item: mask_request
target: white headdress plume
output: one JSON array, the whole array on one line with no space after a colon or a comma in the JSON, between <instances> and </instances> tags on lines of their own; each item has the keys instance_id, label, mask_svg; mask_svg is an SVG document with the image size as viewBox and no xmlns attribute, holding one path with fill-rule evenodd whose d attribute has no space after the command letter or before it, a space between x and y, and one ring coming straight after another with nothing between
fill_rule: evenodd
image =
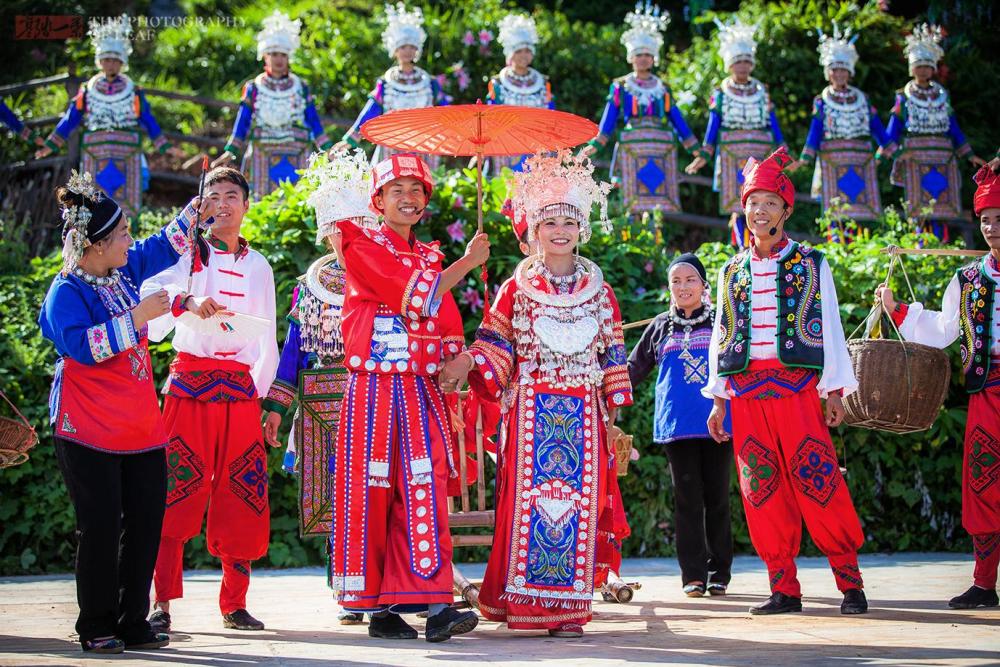
<instances>
[{"instance_id":1,"label":"white headdress plume","mask_svg":"<svg viewBox=\"0 0 1000 667\"><path fill-rule=\"evenodd\" d=\"M131 38L132 28L128 15L124 13L118 17L103 19L90 19L88 32L95 51L95 64L99 67L101 58L115 58L127 65L129 56L132 52Z\"/></svg>"},{"instance_id":2,"label":"white headdress plume","mask_svg":"<svg viewBox=\"0 0 1000 667\"><path fill-rule=\"evenodd\" d=\"M826 73L832 69L839 68L848 70L853 77L855 73L855 66L859 58L857 51L854 45L859 36L858 32L852 36L849 26L841 33L838 25L834 22L832 35L827 35L819 31L819 43L817 49L820 55L818 60Z\"/></svg>"},{"instance_id":3,"label":"white headdress plume","mask_svg":"<svg viewBox=\"0 0 1000 667\"><path fill-rule=\"evenodd\" d=\"M358 149L338 156L331 160L322 153L313 154L304 177L318 184L315 190L308 198L306 203L315 209L317 223L317 245L332 232L336 222L347 219L361 226L374 228L377 224L377 218L370 208L371 198L371 166L363 150Z\"/></svg>"},{"instance_id":4,"label":"white headdress plume","mask_svg":"<svg viewBox=\"0 0 1000 667\"><path fill-rule=\"evenodd\" d=\"M719 52L727 69L734 63L745 60L755 63L756 46L755 33L758 26L745 24L739 18L734 18L729 24L725 24L715 18L715 22L719 30L718 34L719 42Z\"/></svg>"},{"instance_id":5,"label":"white headdress plume","mask_svg":"<svg viewBox=\"0 0 1000 667\"><path fill-rule=\"evenodd\" d=\"M396 50L405 45L415 46L418 50L414 61L419 60L426 37L426 33L423 28L423 14L419 6L409 11L403 2L397 2L395 6L389 4L385 4L387 26L382 35L383 45L390 57L394 57Z\"/></svg>"},{"instance_id":6,"label":"white headdress plume","mask_svg":"<svg viewBox=\"0 0 1000 667\"><path fill-rule=\"evenodd\" d=\"M565 215L578 221L581 229L580 243L586 243L591 235L590 215L594 204L599 205L599 220L607 233L612 229L608 216L608 195L612 188L611 183L594 181L594 165L589 159L576 157L569 150L561 150L554 154L530 156L525 162L523 170L513 174L515 190L513 198L515 219L525 216L528 224L528 239L536 239L535 231L539 222L554 215Z\"/></svg>"},{"instance_id":7,"label":"white headdress plume","mask_svg":"<svg viewBox=\"0 0 1000 667\"><path fill-rule=\"evenodd\" d=\"M262 21L263 28L257 35L257 54L258 60L262 59L264 54L273 52L284 53L291 59L300 45L300 33L302 24L301 19L291 20L289 16L276 9L272 14Z\"/></svg>"},{"instance_id":8,"label":"white headdress plume","mask_svg":"<svg viewBox=\"0 0 1000 667\"><path fill-rule=\"evenodd\" d=\"M539 40L536 25L533 18L524 15L508 14L499 23L499 31L498 40L503 48L505 57L509 60L513 53L522 48L528 48L534 53L535 47Z\"/></svg>"},{"instance_id":9,"label":"white headdress plume","mask_svg":"<svg viewBox=\"0 0 1000 667\"><path fill-rule=\"evenodd\" d=\"M670 14L665 10L661 11L658 5L652 4L646 0L645 5L638 1L633 12L628 12L624 21L630 26L621 37L621 43L627 47L627 61L631 63L635 55L642 54L653 55L654 63L658 65L660 58L660 51L663 45L663 36L661 32L665 31L670 21Z\"/></svg>"},{"instance_id":10,"label":"white headdress plume","mask_svg":"<svg viewBox=\"0 0 1000 667\"><path fill-rule=\"evenodd\" d=\"M64 223L62 257L63 261L63 275L67 274L77 266L90 242L87 238L87 228L92 216L91 210L84 205L63 207L61 216ZM97 186L89 172L77 172L74 168L66 185L68 190L89 200L96 202L103 198L103 194Z\"/></svg>"},{"instance_id":11,"label":"white headdress plume","mask_svg":"<svg viewBox=\"0 0 1000 667\"><path fill-rule=\"evenodd\" d=\"M943 33L940 26L932 24L923 23L915 27L912 33L905 38L906 42L904 49L911 73L916 66L930 66L936 69L939 61L944 57L944 50L940 45L943 39Z\"/></svg>"}]
</instances>

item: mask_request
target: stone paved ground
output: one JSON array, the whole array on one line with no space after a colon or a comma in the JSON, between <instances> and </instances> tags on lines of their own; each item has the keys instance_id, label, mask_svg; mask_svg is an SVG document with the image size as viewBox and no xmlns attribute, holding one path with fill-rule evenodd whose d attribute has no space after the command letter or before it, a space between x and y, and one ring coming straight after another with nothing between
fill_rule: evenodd
<instances>
[{"instance_id":1,"label":"stone paved ground","mask_svg":"<svg viewBox=\"0 0 1000 667\"><path fill-rule=\"evenodd\" d=\"M258 634L223 629L216 606L219 572L195 572L186 577L186 598L174 603L174 633L169 648L102 658L82 655L72 633L76 610L72 577L0 579L0 665L220 665L231 667L261 664L306 667L325 665L464 665L469 663L583 665L670 663L680 665L1000 665L1000 609L956 612L946 608L946 599L968 588L972 560L952 554L903 554L892 556L868 556L861 559L873 611L864 617L842 617L839 613L840 598L824 559L800 559L800 575L805 596L803 613L774 617L749 617L747 607L767 595L766 573L756 558L739 557L729 597L691 600L682 595L675 561L654 559L625 561L625 579L639 579L644 585L630 605L595 604L596 617L581 640L552 639L542 633L511 632L495 623L482 622L474 633L434 646L421 640L398 642L370 640L364 627L340 627L334 621L335 610L320 568L255 572L249 602L251 609L269 628ZM481 576L482 566L462 568L472 579Z\"/></svg>"}]
</instances>

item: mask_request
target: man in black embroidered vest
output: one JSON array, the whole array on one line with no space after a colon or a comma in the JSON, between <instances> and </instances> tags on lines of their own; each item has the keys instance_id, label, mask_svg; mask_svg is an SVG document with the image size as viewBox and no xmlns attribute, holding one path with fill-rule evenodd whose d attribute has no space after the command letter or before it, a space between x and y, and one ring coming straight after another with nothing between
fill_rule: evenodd
<instances>
[{"instance_id":1,"label":"man in black embroidered vest","mask_svg":"<svg viewBox=\"0 0 1000 667\"><path fill-rule=\"evenodd\" d=\"M996 314L1000 305L1000 177L984 166L974 178L978 186L974 199L975 214L980 217L981 231L990 250L989 254L960 268L947 287L941 312L925 310L921 304L896 304L891 291L883 283L875 293L891 314L905 339L940 348L946 347L959 337L966 387L970 395L963 462L962 509L962 525L973 537L975 560L973 587L948 602L951 608L998 607L996 587L1000 554L1000 317Z\"/></svg>"},{"instance_id":2,"label":"man in black embroidered vest","mask_svg":"<svg viewBox=\"0 0 1000 667\"><path fill-rule=\"evenodd\" d=\"M729 438L724 426L727 400L731 401L734 451L749 531L755 549L767 565L772 594L767 601L749 609L751 614L772 614L801 611L801 592L794 560L799 551L803 519L815 544L828 556L838 588L844 595L841 614L864 614L868 607L856 555L864 536L845 481L841 475L828 427L841 424L844 414L842 396L857 388L839 315L836 291L831 272L822 254L787 238L782 229L794 206L794 187L782 170L791 160L782 147L761 162L751 158L745 167L742 200L751 234L751 246L730 259L720 272L715 325L709 351L709 381L702 393L715 400L708 422L709 432L719 443ZM826 398L825 414L819 398Z\"/></svg>"}]
</instances>

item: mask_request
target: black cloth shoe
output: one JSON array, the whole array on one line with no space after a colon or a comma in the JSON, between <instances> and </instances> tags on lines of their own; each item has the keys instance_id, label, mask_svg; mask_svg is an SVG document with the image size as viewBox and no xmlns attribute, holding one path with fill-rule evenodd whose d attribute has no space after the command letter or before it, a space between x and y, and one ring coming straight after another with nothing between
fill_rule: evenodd
<instances>
[{"instance_id":1,"label":"black cloth shoe","mask_svg":"<svg viewBox=\"0 0 1000 667\"><path fill-rule=\"evenodd\" d=\"M125 643L120 639L116 637L108 637L81 641L81 646L83 651L88 653L103 654L119 654L124 652L125 648Z\"/></svg>"},{"instance_id":2,"label":"black cloth shoe","mask_svg":"<svg viewBox=\"0 0 1000 667\"><path fill-rule=\"evenodd\" d=\"M753 615L769 615L793 612L802 612L801 598L797 597L789 596L780 592L773 592L766 602L753 606L749 609L749 613Z\"/></svg>"},{"instance_id":3,"label":"black cloth shoe","mask_svg":"<svg viewBox=\"0 0 1000 667\"><path fill-rule=\"evenodd\" d=\"M150 635L143 639L134 642L125 640L125 648L129 650L157 649L169 645L170 639L167 634L160 632L152 632Z\"/></svg>"},{"instance_id":4,"label":"black cloth shoe","mask_svg":"<svg viewBox=\"0 0 1000 667\"><path fill-rule=\"evenodd\" d=\"M264 624L250 615L246 609L238 609L231 613L223 615L223 623L225 628L250 631L259 631L265 628Z\"/></svg>"},{"instance_id":5,"label":"black cloth shoe","mask_svg":"<svg viewBox=\"0 0 1000 667\"><path fill-rule=\"evenodd\" d=\"M995 589L986 589L973 585L965 593L953 598L949 601L948 606L953 609L973 609L980 606L987 607L996 607L1000 602L998 595Z\"/></svg>"},{"instance_id":6,"label":"black cloth shoe","mask_svg":"<svg viewBox=\"0 0 1000 667\"><path fill-rule=\"evenodd\" d=\"M867 613L868 609L868 602L862 589L853 588L845 591L840 610L842 615L854 615Z\"/></svg>"},{"instance_id":7,"label":"black cloth shoe","mask_svg":"<svg viewBox=\"0 0 1000 667\"><path fill-rule=\"evenodd\" d=\"M446 641L455 635L467 633L474 629L478 623L478 615L472 611L460 612L451 607L447 607L442 611L428 618L425 629L425 637L426 641L434 643Z\"/></svg>"},{"instance_id":8,"label":"black cloth shoe","mask_svg":"<svg viewBox=\"0 0 1000 667\"><path fill-rule=\"evenodd\" d=\"M155 633L163 632L164 633L169 632L171 628L171 618L169 613L160 609L156 609L150 616L148 620L152 631Z\"/></svg>"},{"instance_id":9,"label":"black cloth shoe","mask_svg":"<svg viewBox=\"0 0 1000 667\"><path fill-rule=\"evenodd\" d=\"M389 613L383 616L373 615L369 624L368 633L370 637L385 639L416 639L418 636L417 630L412 627L403 620L398 614Z\"/></svg>"}]
</instances>

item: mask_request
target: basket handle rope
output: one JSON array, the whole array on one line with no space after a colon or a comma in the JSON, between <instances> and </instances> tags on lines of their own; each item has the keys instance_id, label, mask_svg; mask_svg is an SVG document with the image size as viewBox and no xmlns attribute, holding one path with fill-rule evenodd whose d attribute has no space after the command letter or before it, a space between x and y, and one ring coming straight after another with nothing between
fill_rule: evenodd
<instances>
[{"instance_id":1,"label":"basket handle rope","mask_svg":"<svg viewBox=\"0 0 1000 667\"><path fill-rule=\"evenodd\" d=\"M0 391L0 397L2 397L24 424L28 428L34 431L35 429L14 404L1 389Z\"/></svg>"},{"instance_id":2,"label":"basket handle rope","mask_svg":"<svg viewBox=\"0 0 1000 667\"><path fill-rule=\"evenodd\" d=\"M870 334L876 323L880 323L883 317L888 320L900 343L903 351L906 370L906 416L904 421L908 422L910 417L912 390L912 384L907 347L904 338L892 317L885 309L881 300L876 299L871 310L868 315L849 336L852 340L861 328L865 326L865 338L871 338ZM894 267L898 264L902 272L911 296L911 302L917 300L904 265L901 258L901 254L895 246L888 246L885 252L890 255L889 265L884 283L888 285L892 277Z\"/></svg>"}]
</instances>

